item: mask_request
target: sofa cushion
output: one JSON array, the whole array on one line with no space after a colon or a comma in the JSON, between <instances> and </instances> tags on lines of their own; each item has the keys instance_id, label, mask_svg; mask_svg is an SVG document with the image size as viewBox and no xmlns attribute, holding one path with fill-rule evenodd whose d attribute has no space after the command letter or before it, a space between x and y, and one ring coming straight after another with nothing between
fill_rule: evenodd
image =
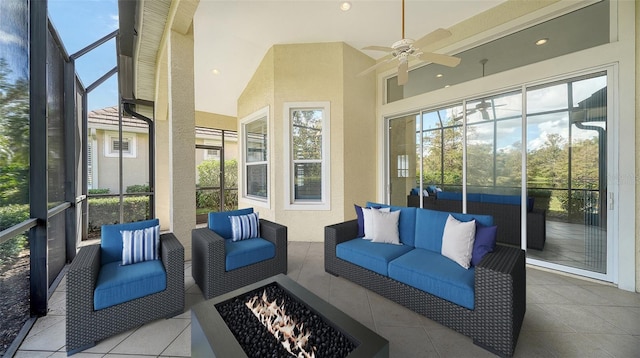
<instances>
[{"instance_id":1,"label":"sofa cushion","mask_svg":"<svg viewBox=\"0 0 640 358\"><path fill-rule=\"evenodd\" d=\"M371 218L374 222L373 229L372 242L381 243L388 243L397 245L401 245L399 239L398 223L401 211L387 212L383 212L381 208L380 210L371 209Z\"/></svg>"},{"instance_id":2,"label":"sofa cushion","mask_svg":"<svg viewBox=\"0 0 640 358\"><path fill-rule=\"evenodd\" d=\"M439 254L441 253L442 243L442 239L446 222L449 214L450 214L456 219L464 222L474 220L478 223L487 226L493 225L493 217L489 215L483 215L455 213L425 209L417 209L416 215L415 232L415 247L430 250Z\"/></svg>"},{"instance_id":3,"label":"sofa cushion","mask_svg":"<svg viewBox=\"0 0 640 358\"><path fill-rule=\"evenodd\" d=\"M469 309L474 309L474 282L475 268L465 269L453 261L437 253L422 249L414 249L390 262L388 267L389 277L396 280L454 303Z\"/></svg>"},{"instance_id":4,"label":"sofa cushion","mask_svg":"<svg viewBox=\"0 0 640 358\"><path fill-rule=\"evenodd\" d=\"M474 243L473 248L471 261L471 265L477 266L485 255L495 249L497 236L497 226L484 226L480 224L476 224L476 230Z\"/></svg>"},{"instance_id":5,"label":"sofa cushion","mask_svg":"<svg viewBox=\"0 0 640 358\"><path fill-rule=\"evenodd\" d=\"M456 200L461 201L462 199L462 193L460 192L451 192L443 191L437 193L437 199L442 200Z\"/></svg>"},{"instance_id":6,"label":"sofa cushion","mask_svg":"<svg viewBox=\"0 0 640 358\"><path fill-rule=\"evenodd\" d=\"M376 222L373 217L373 212L375 211L390 212L391 208L369 207L365 208L362 208L364 226L363 231L364 234L363 239L371 240L373 238L375 230Z\"/></svg>"},{"instance_id":7,"label":"sofa cushion","mask_svg":"<svg viewBox=\"0 0 640 358\"><path fill-rule=\"evenodd\" d=\"M449 215L446 222L443 234L441 251L442 255L456 262L462 267L466 269L470 267L475 236L476 224L474 220L463 222L456 219L451 215Z\"/></svg>"},{"instance_id":8,"label":"sofa cushion","mask_svg":"<svg viewBox=\"0 0 640 358\"><path fill-rule=\"evenodd\" d=\"M246 208L232 211L218 212L210 212L208 215L208 227L219 235L225 239L232 239L232 226L229 217L232 216L246 215L252 213L253 213L253 208Z\"/></svg>"},{"instance_id":9,"label":"sofa cushion","mask_svg":"<svg viewBox=\"0 0 640 358\"><path fill-rule=\"evenodd\" d=\"M514 205L521 206L521 195L511 195L489 194L482 194L481 198L481 202L488 203L501 204L510 205ZM526 202L527 204L527 211L532 211L534 203L534 198L528 197Z\"/></svg>"},{"instance_id":10,"label":"sofa cushion","mask_svg":"<svg viewBox=\"0 0 640 358\"><path fill-rule=\"evenodd\" d=\"M399 211L401 212L399 220L398 231L399 229L400 242L405 245L414 246L415 238L416 212L417 208L413 207L392 206L384 204L374 203L368 202L366 206L373 206L390 207L392 211Z\"/></svg>"},{"instance_id":11,"label":"sofa cushion","mask_svg":"<svg viewBox=\"0 0 640 358\"><path fill-rule=\"evenodd\" d=\"M101 228L101 265L103 265L114 262L122 263L122 256L123 244L121 231L135 230L139 230L159 225L159 219L148 220L122 224L108 225L103 225Z\"/></svg>"},{"instance_id":12,"label":"sofa cushion","mask_svg":"<svg viewBox=\"0 0 640 358\"><path fill-rule=\"evenodd\" d=\"M103 265L100 270L94 292L94 309L97 310L105 308L162 291L166 289L166 273L161 260L152 260L129 265L121 265L120 261L113 262Z\"/></svg>"},{"instance_id":13,"label":"sofa cushion","mask_svg":"<svg viewBox=\"0 0 640 358\"><path fill-rule=\"evenodd\" d=\"M382 243L376 243L365 240L357 239L353 239L342 243L336 246L336 256L339 258L370 270L382 275L387 276L388 265L390 261L412 250L412 247L405 245L398 245Z\"/></svg>"},{"instance_id":14,"label":"sofa cushion","mask_svg":"<svg viewBox=\"0 0 640 358\"><path fill-rule=\"evenodd\" d=\"M262 238L251 238L253 239L239 241L225 240L226 263L226 271L230 271L241 267L246 266L275 257L275 245L271 242Z\"/></svg>"}]
</instances>

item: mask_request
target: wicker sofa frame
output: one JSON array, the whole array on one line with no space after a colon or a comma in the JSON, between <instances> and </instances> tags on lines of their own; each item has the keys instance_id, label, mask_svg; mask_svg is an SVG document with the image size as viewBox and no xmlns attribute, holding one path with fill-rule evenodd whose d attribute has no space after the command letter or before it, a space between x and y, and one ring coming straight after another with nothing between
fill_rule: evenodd
<instances>
[{"instance_id":1,"label":"wicker sofa frame","mask_svg":"<svg viewBox=\"0 0 640 358\"><path fill-rule=\"evenodd\" d=\"M501 356L509 357L513 355L525 313L526 298L525 251L516 248L498 245L494 251L485 256L475 270L475 309L471 310L369 270L336 257L336 245L355 238L358 230L356 219L325 227L325 271L333 275L342 277L360 285L456 331L473 339L474 344Z\"/></svg>"},{"instance_id":2,"label":"wicker sofa frame","mask_svg":"<svg viewBox=\"0 0 640 358\"><path fill-rule=\"evenodd\" d=\"M192 275L196 283L200 288L205 298L209 299L258 281L282 273L287 274L287 227L264 219L260 219L260 233L262 238L275 244L276 252L273 258L229 271L225 267L225 253L224 238L208 228L197 228L192 230Z\"/></svg>"},{"instance_id":3,"label":"wicker sofa frame","mask_svg":"<svg viewBox=\"0 0 640 358\"><path fill-rule=\"evenodd\" d=\"M161 318L168 318L183 313L185 304L184 277L184 248L172 232L160 235L160 256L167 275L167 286L163 291L99 310L94 310L94 291L101 264L100 245L90 245L81 248L69 267L67 274L66 315L66 353L70 355L91 347L101 340Z\"/></svg>"},{"instance_id":4,"label":"wicker sofa frame","mask_svg":"<svg viewBox=\"0 0 640 358\"><path fill-rule=\"evenodd\" d=\"M521 245L521 214L520 207L515 205L481 202L471 201L467 201L467 212L476 214L489 215L493 216L494 220L494 224L498 226L497 241L505 244L519 246ZM546 240L546 211L541 209L534 209L527 212L527 247L532 249L543 250ZM423 208L427 209L450 212L460 212L462 208L462 202L458 200L439 199L433 196L423 197ZM412 207L420 207L419 200L421 196L413 195L407 195L407 206Z\"/></svg>"}]
</instances>

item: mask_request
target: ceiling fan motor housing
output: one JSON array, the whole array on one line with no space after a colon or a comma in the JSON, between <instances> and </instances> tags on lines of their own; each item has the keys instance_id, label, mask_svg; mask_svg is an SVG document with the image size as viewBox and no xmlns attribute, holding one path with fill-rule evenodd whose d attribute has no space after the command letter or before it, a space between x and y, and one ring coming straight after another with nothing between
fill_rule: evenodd
<instances>
[{"instance_id":1,"label":"ceiling fan motor housing","mask_svg":"<svg viewBox=\"0 0 640 358\"><path fill-rule=\"evenodd\" d=\"M402 53L413 54L416 50L413 46L414 40L406 38L395 42L391 47L395 50L394 51L393 53L394 57Z\"/></svg>"}]
</instances>

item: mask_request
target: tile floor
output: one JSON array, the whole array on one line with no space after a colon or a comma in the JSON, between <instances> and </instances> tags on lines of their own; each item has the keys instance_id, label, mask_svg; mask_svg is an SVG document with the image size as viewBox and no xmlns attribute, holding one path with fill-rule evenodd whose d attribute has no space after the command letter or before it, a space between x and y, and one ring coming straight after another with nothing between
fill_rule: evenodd
<instances>
[{"instance_id":1,"label":"tile floor","mask_svg":"<svg viewBox=\"0 0 640 358\"><path fill-rule=\"evenodd\" d=\"M637 357L640 350L640 294L623 291L611 286L539 270L531 267L527 269L527 311L514 357ZM391 341L390 349L391 357L483 357L493 355L474 345L470 339L341 278L334 277L324 272L322 243L289 242L289 276L318 295ZM190 307L204 299L192 278L190 262L185 262L186 310L184 314L165 320L160 320L100 342L94 347L78 354L73 357L190 357ZM51 298L49 315L39 318L14 357L65 357L65 284L64 280Z\"/></svg>"}]
</instances>

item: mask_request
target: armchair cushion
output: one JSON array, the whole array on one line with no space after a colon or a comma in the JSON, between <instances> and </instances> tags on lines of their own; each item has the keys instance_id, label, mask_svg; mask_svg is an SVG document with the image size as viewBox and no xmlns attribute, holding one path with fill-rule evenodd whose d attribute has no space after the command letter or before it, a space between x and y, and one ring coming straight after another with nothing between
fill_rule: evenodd
<instances>
[{"instance_id":1,"label":"armchair cushion","mask_svg":"<svg viewBox=\"0 0 640 358\"><path fill-rule=\"evenodd\" d=\"M161 260L153 260L130 265L123 266L119 261L106 264L101 267L94 292L94 309L98 310L129 301L165 290L167 285L167 277Z\"/></svg>"},{"instance_id":2,"label":"armchair cushion","mask_svg":"<svg viewBox=\"0 0 640 358\"><path fill-rule=\"evenodd\" d=\"M245 215L231 216L229 218L231 223L232 229L232 241L236 241L260 237L259 228L259 217L257 212L256 212Z\"/></svg>"},{"instance_id":3,"label":"armchair cushion","mask_svg":"<svg viewBox=\"0 0 640 358\"><path fill-rule=\"evenodd\" d=\"M122 258L123 244L121 231L130 230L138 230L159 225L159 219L149 220L129 223L112 225L103 225L101 229L101 265L113 262L121 262Z\"/></svg>"},{"instance_id":4,"label":"armchair cushion","mask_svg":"<svg viewBox=\"0 0 640 358\"><path fill-rule=\"evenodd\" d=\"M232 239L232 228L231 221L228 217L234 216L245 215L253 213L253 208L246 208L233 211L219 212L210 212L208 216L208 225L209 229L215 232L219 235L225 239Z\"/></svg>"},{"instance_id":5,"label":"armchair cushion","mask_svg":"<svg viewBox=\"0 0 640 358\"><path fill-rule=\"evenodd\" d=\"M125 230L121 231L123 244L122 257L122 265L127 265L147 261L159 259L159 225L139 230Z\"/></svg>"},{"instance_id":6,"label":"armchair cushion","mask_svg":"<svg viewBox=\"0 0 640 358\"><path fill-rule=\"evenodd\" d=\"M254 238L249 240L231 241L233 240L225 240L225 250L226 256L225 261L226 271L230 271L241 267L246 266L275 257L275 246L273 243L262 238Z\"/></svg>"}]
</instances>

